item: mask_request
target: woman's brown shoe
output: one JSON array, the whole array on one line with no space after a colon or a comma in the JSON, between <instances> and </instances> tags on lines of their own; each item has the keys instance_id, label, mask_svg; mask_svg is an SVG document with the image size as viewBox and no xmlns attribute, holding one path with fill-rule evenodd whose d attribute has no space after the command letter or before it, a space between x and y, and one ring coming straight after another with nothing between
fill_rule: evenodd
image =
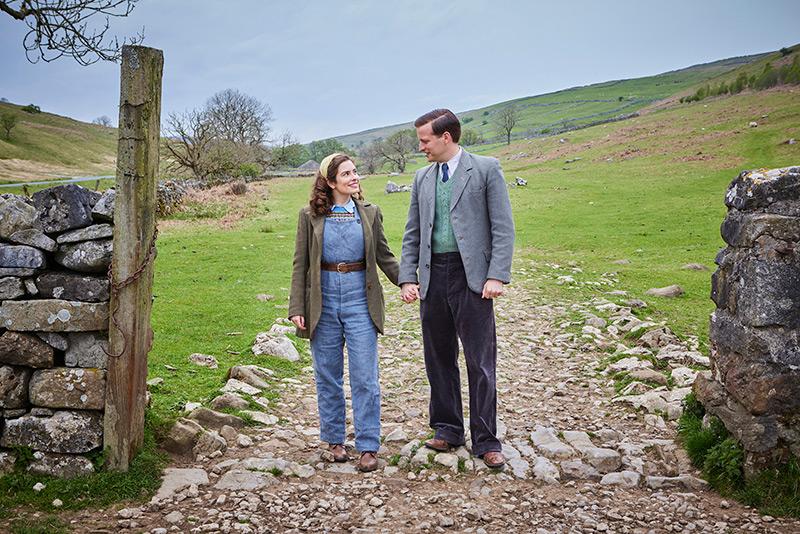
<instances>
[{"instance_id":1,"label":"woman's brown shoe","mask_svg":"<svg viewBox=\"0 0 800 534\"><path fill-rule=\"evenodd\" d=\"M359 471L364 472L370 472L376 470L378 466L378 462L377 457L375 452L363 452L356 466Z\"/></svg>"},{"instance_id":2,"label":"woman's brown shoe","mask_svg":"<svg viewBox=\"0 0 800 534\"><path fill-rule=\"evenodd\" d=\"M345 447L341 444L329 444L329 451L332 453L334 461L340 463L345 462L349 459Z\"/></svg>"}]
</instances>

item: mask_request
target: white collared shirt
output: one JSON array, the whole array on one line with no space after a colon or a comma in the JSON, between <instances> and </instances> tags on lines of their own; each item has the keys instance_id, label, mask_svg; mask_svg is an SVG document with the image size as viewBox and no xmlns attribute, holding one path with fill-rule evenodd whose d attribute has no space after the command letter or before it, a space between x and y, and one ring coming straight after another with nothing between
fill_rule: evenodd
<instances>
[{"instance_id":1,"label":"white collared shirt","mask_svg":"<svg viewBox=\"0 0 800 534\"><path fill-rule=\"evenodd\" d=\"M452 177L455 173L455 171L460 161L463 149L459 147L459 149L455 156L446 162L448 166L448 177ZM442 165L440 162L439 167L439 180L443 177L442 169Z\"/></svg>"},{"instance_id":2,"label":"white collared shirt","mask_svg":"<svg viewBox=\"0 0 800 534\"><path fill-rule=\"evenodd\" d=\"M344 205L333 204L332 209L337 207L345 210L352 215L355 211L355 203L352 197L351 197L349 201Z\"/></svg>"}]
</instances>

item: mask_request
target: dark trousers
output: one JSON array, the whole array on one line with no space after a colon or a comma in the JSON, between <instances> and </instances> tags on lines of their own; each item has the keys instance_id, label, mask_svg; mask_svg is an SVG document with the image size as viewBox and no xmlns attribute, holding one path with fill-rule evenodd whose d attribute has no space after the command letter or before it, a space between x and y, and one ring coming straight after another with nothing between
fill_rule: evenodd
<instances>
[{"instance_id":1,"label":"dark trousers","mask_svg":"<svg viewBox=\"0 0 800 534\"><path fill-rule=\"evenodd\" d=\"M435 430L435 437L457 445L465 443L464 426L458 363L459 338L463 347L467 370L469 390L470 428L473 455L479 456L491 451L501 451L501 445L496 436L496 331L492 300L483 298L469 289L460 253L432 254L430 281L426 297L420 307L426 370L431 389L429 410L431 427Z\"/></svg>"}]
</instances>

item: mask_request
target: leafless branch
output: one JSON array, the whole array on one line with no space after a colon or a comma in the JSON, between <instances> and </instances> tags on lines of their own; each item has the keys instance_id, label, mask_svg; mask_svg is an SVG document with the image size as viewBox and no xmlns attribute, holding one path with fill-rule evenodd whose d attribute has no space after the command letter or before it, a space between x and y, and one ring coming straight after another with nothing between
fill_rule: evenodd
<instances>
[{"instance_id":1,"label":"leafless branch","mask_svg":"<svg viewBox=\"0 0 800 534\"><path fill-rule=\"evenodd\" d=\"M41 61L50 62L65 56L72 58L82 65L89 65L101 60L119 62L121 55L121 46L127 44L140 44L144 39L144 30L133 37L125 38L120 42L117 36L107 35L111 17L125 17L130 14L139 0L16 0L6 1L0 0L0 11L26 24L29 30L23 39L23 44L28 61L35 63Z\"/></svg>"}]
</instances>

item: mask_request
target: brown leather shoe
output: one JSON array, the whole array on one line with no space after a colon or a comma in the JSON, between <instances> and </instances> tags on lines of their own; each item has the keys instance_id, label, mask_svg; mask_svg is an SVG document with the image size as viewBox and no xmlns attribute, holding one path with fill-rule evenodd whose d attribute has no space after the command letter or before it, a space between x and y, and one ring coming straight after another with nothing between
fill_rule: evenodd
<instances>
[{"instance_id":1,"label":"brown leather shoe","mask_svg":"<svg viewBox=\"0 0 800 534\"><path fill-rule=\"evenodd\" d=\"M437 438L428 439L424 444L425 447L435 450L439 452L445 452L449 451L452 445L445 440Z\"/></svg>"},{"instance_id":2,"label":"brown leather shoe","mask_svg":"<svg viewBox=\"0 0 800 534\"><path fill-rule=\"evenodd\" d=\"M332 453L334 461L340 463L345 462L349 459L345 447L341 444L329 444L329 451Z\"/></svg>"},{"instance_id":3,"label":"brown leather shoe","mask_svg":"<svg viewBox=\"0 0 800 534\"><path fill-rule=\"evenodd\" d=\"M503 467L506 462L504 455L498 451L488 451L481 457L487 467L497 469Z\"/></svg>"},{"instance_id":4,"label":"brown leather shoe","mask_svg":"<svg viewBox=\"0 0 800 534\"><path fill-rule=\"evenodd\" d=\"M356 466L359 471L364 472L368 472L375 471L378 467L378 463L377 456L375 452L363 452Z\"/></svg>"}]
</instances>

